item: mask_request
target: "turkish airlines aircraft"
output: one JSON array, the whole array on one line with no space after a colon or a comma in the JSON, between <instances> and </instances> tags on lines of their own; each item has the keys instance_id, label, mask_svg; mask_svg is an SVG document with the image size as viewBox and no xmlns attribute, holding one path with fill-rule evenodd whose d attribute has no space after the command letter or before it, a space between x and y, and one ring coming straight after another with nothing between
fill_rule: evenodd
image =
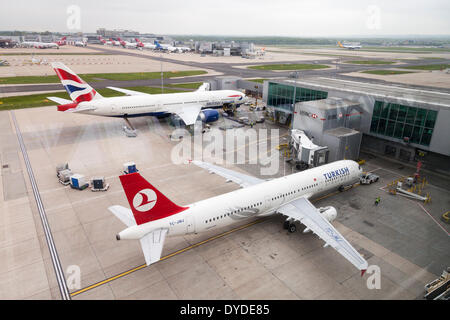
<instances>
[{"instance_id":1,"label":"turkish airlines aircraft","mask_svg":"<svg viewBox=\"0 0 450 320\"><path fill-rule=\"evenodd\" d=\"M159 261L166 236L176 236L207 231L223 227L251 217L261 217L279 213L287 217L285 225L289 232L296 232L295 222L300 222L306 226L305 232L312 231L325 241L324 247L331 246L364 274L368 266L367 262L331 224L338 214L334 207L316 208L308 199L315 194L349 185L359 179L362 171L357 162L347 160L332 163L269 181L260 179L200 161L193 161L193 163L240 185L241 189L180 207L171 201L138 173L123 175L119 177L131 209L117 205L109 207L110 211L128 227L116 235L117 240L140 240L147 265Z\"/></svg>"},{"instance_id":2,"label":"turkish airlines aircraft","mask_svg":"<svg viewBox=\"0 0 450 320\"><path fill-rule=\"evenodd\" d=\"M58 111L67 112L73 112L91 115L126 118L145 116L162 116L166 114L175 114L181 118L187 126L195 123L200 114L206 123L213 119L217 120L218 116L217 110L208 110L200 111L203 109L221 107L225 105L233 105L238 106L246 101L246 97L242 92L231 90L206 91L210 88L208 83L203 84L196 92L189 92L165 94L151 94L125 89L113 87L107 88L126 94L127 96L104 98L90 86L80 78L69 68L60 62L54 62L52 66L64 87L70 96L71 100L64 99L56 97L46 97L59 104L57 107Z\"/></svg>"}]
</instances>

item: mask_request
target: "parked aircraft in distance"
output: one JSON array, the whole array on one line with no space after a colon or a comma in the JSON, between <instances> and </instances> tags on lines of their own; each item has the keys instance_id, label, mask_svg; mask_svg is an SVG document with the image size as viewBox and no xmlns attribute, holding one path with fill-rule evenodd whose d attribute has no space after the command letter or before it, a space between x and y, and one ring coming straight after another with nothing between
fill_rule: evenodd
<instances>
[{"instance_id":1,"label":"parked aircraft in distance","mask_svg":"<svg viewBox=\"0 0 450 320\"><path fill-rule=\"evenodd\" d=\"M100 35L99 40L105 45L119 46L121 45L119 41L113 40L112 38L108 38L110 39L108 40L103 39Z\"/></svg>"},{"instance_id":2,"label":"parked aircraft in distance","mask_svg":"<svg viewBox=\"0 0 450 320\"><path fill-rule=\"evenodd\" d=\"M51 42L31 41L24 41L20 43L21 46L26 47L30 47L42 49L53 48L59 49L59 47L66 44L66 37L64 36L59 40L55 42Z\"/></svg>"},{"instance_id":3,"label":"parked aircraft in distance","mask_svg":"<svg viewBox=\"0 0 450 320\"><path fill-rule=\"evenodd\" d=\"M147 43L143 43L137 38L135 38L135 40L139 45L141 48L154 50L155 48L156 50L156 45L151 43L145 42Z\"/></svg>"},{"instance_id":4,"label":"parked aircraft in distance","mask_svg":"<svg viewBox=\"0 0 450 320\"><path fill-rule=\"evenodd\" d=\"M99 37L99 40L105 45L113 45L112 41L107 40L103 39L100 35Z\"/></svg>"},{"instance_id":5,"label":"parked aircraft in distance","mask_svg":"<svg viewBox=\"0 0 450 320\"><path fill-rule=\"evenodd\" d=\"M246 102L246 97L243 93L233 90L224 90L208 91L209 87L208 83L203 84L197 91L190 92L163 94L151 94L125 89L113 87L107 88L126 94L124 96L105 98L80 78L69 68L60 62L54 62L52 66L64 87L72 100L55 97L49 97L47 98L59 104L57 107L58 111L78 113L101 116L116 117L120 117L125 119L131 128L128 118L144 116L163 116L167 114L174 114L181 118L187 126L194 124L199 116L206 122L216 121L218 117L218 111L209 108L217 108L234 105L238 106Z\"/></svg>"},{"instance_id":6,"label":"parked aircraft in distance","mask_svg":"<svg viewBox=\"0 0 450 320\"><path fill-rule=\"evenodd\" d=\"M171 45L165 44L161 44L157 41L155 40L156 50L161 50L169 52L177 52L181 53L183 52L190 51L190 49L186 47L175 47ZM187 49L189 50L186 50Z\"/></svg>"},{"instance_id":7,"label":"parked aircraft in distance","mask_svg":"<svg viewBox=\"0 0 450 320\"><path fill-rule=\"evenodd\" d=\"M121 45L125 48L137 48L139 47L139 43L136 42L134 43L123 40L120 38L118 38L118 40L120 44Z\"/></svg>"},{"instance_id":8,"label":"parked aircraft in distance","mask_svg":"<svg viewBox=\"0 0 450 320\"><path fill-rule=\"evenodd\" d=\"M344 43L343 45L339 40L338 42L338 46L341 48L345 48L350 50L359 49L362 47L360 44Z\"/></svg>"},{"instance_id":9,"label":"parked aircraft in distance","mask_svg":"<svg viewBox=\"0 0 450 320\"><path fill-rule=\"evenodd\" d=\"M287 217L284 226L289 232L296 232L295 222L300 222L306 226L304 232L312 231L325 241L324 247L331 246L364 274L369 264L334 227L331 223L337 216L337 210L330 206L317 209L308 199L315 194L330 190L341 188L358 180L362 172L361 168L355 161L343 160L268 181L200 161L193 161L194 164L240 185L241 189L183 206L176 205L138 173L125 174L119 177L131 209L118 205L110 206L109 210L128 227L116 235L116 240L140 240L147 266L159 261L166 236L177 236L214 230L253 217L262 217L278 213Z\"/></svg>"}]
</instances>

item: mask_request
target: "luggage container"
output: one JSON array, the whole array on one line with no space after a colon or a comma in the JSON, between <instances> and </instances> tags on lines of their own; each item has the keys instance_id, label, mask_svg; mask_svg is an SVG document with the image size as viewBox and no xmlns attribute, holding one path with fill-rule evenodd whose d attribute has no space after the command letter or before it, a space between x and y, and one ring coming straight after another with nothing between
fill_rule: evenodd
<instances>
[{"instance_id":1,"label":"luggage container","mask_svg":"<svg viewBox=\"0 0 450 320\"><path fill-rule=\"evenodd\" d=\"M105 183L105 181L104 177L93 177L91 180L91 190L94 191L104 191L108 190L109 186L109 184Z\"/></svg>"},{"instance_id":2,"label":"luggage container","mask_svg":"<svg viewBox=\"0 0 450 320\"><path fill-rule=\"evenodd\" d=\"M85 182L85 180L84 175L78 174L73 174L70 178L70 182L71 188L79 190L83 190L89 186L89 184Z\"/></svg>"},{"instance_id":3,"label":"luggage container","mask_svg":"<svg viewBox=\"0 0 450 320\"><path fill-rule=\"evenodd\" d=\"M139 170L138 171L134 162L126 162L128 163L124 163L124 171L122 171L126 174L138 172Z\"/></svg>"}]
</instances>

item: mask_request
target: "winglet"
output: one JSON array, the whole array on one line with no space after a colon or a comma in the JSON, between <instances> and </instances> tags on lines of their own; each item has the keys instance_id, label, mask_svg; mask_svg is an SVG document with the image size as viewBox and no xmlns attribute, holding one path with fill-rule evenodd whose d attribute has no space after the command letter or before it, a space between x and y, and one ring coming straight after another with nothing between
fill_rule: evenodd
<instances>
[{"instance_id":1,"label":"winglet","mask_svg":"<svg viewBox=\"0 0 450 320\"><path fill-rule=\"evenodd\" d=\"M367 269L363 269L362 271L361 269L361 276L362 278Z\"/></svg>"}]
</instances>

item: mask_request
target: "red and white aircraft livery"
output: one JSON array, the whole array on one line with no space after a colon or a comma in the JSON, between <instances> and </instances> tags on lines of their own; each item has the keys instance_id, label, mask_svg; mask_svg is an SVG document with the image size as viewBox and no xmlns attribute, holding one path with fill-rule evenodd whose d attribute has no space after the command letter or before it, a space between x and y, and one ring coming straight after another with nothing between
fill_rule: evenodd
<instances>
[{"instance_id":1,"label":"red and white aircraft livery","mask_svg":"<svg viewBox=\"0 0 450 320\"><path fill-rule=\"evenodd\" d=\"M140 47L140 44L137 42L134 43L123 40L120 38L118 38L118 40L120 44L121 45L125 48L136 48Z\"/></svg>"},{"instance_id":2,"label":"red and white aircraft livery","mask_svg":"<svg viewBox=\"0 0 450 320\"><path fill-rule=\"evenodd\" d=\"M59 49L60 46L65 45L66 45L66 35L59 40L55 42L50 42L30 41L25 41L21 43L21 46L26 47L32 47L42 49L50 48L54 48Z\"/></svg>"},{"instance_id":3,"label":"red and white aircraft livery","mask_svg":"<svg viewBox=\"0 0 450 320\"><path fill-rule=\"evenodd\" d=\"M234 105L238 106L245 102L246 97L242 92L231 90L224 90L208 91L209 85L208 83L203 84L197 91L191 92L164 94L149 94L141 92L113 87L107 88L126 94L125 96L105 98L97 92L88 84L79 77L69 68L62 63L56 62L51 64L62 83L70 96L71 100L64 99L56 97L46 97L59 104L57 107L58 111L79 113L92 115L127 118L145 116L162 116L166 114L175 114L181 118L186 125L193 125L199 116L206 122L213 121L218 119L218 112L208 108L214 108L221 107L225 105Z\"/></svg>"},{"instance_id":4,"label":"red and white aircraft livery","mask_svg":"<svg viewBox=\"0 0 450 320\"><path fill-rule=\"evenodd\" d=\"M304 232L312 231L325 241L324 247L331 246L364 274L369 264L334 227L331 223L337 216L336 208L330 207L316 208L308 199L315 194L345 186L358 180L362 172L358 163L347 159L268 181L199 161L193 161L193 163L240 185L241 189L184 206L176 205L138 173L119 176L131 209L117 205L109 207L110 211L128 227L116 235L117 240L130 239L140 241L147 265L160 261L165 236L177 236L220 228L251 217L260 217L279 213L286 216L285 228L292 232L296 231L295 222L300 222L306 226Z\"/></svg>"}]
</instances>

